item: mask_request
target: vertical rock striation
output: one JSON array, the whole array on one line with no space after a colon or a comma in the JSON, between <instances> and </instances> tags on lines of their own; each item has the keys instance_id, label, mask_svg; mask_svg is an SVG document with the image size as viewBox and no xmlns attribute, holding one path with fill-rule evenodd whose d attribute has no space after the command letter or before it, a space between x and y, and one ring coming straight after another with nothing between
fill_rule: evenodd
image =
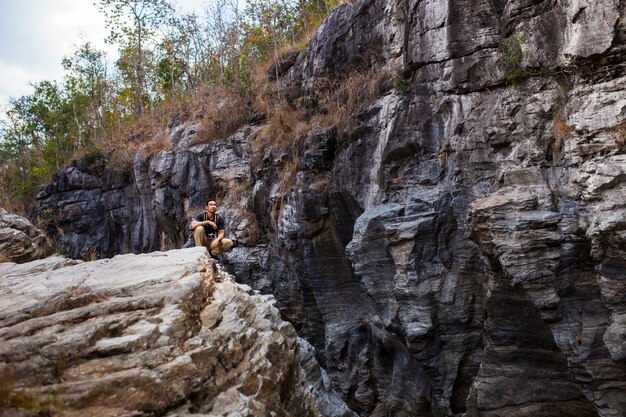
<instances>
[{"instance_id":1,"label":"vertical rock striation","mask_svg":"<svg viewBox=\"0 0 626 417\"><path fill-rule=\"evenodd\" d=\"M219 187L223 188L249 173L249 161L243 158L249 146L245 141L246 136L241 133L213 146L205 145L192 146L198 125L185 126L175 126L170 129L171 149L147 158L137 154L130 166L117 169L104 169L108 161L106 155L98 154L91 158L75 161L73 165L58 172L50 183L40 191L34 210L36 216L46 224L62 250L73 258L80 258L92 252L101 257L110 257L120 253L140 253L163 249L180 248L188 237L189 212L201 210L212 192Z\"/></svg>"},{"instance_id":2,"label":"vertical rock striation","mask_svg":"<svg viewBox=\"0 0 626 417\"><path fill-rule=\"evenodd\" d=\"M224 257L242 282L275 296L282 314L313 346L331 381L352 410L363 416L619 416L626 413L626 77L624 62L626 33L624 1L401 1L363 0L337 8L284 77L291 98L304 97L327 77L348 78L357 70L391 74L393 79L375 101L353 116L357 125L347 133L332 129L313 133L303 141L293 188L281 188L281 155L266 154L260 166L252 164L249 143L257 130L248 127L224 142L192 147L178 145L146 162L138 159L127 184L110 194L125 214L118 230L112 227L112 204L91 207L89 192L102 193L108 186L103 179L73 181L78 168L64 170L40 196L38 212L55 212L64 235L58 241L74 257L91 242L105 256L121 251L145 251L181 243L188 205L199 205L206 189L241 190L240 199L228 194L223 204L231 233L244 243ZM102 219L102 229L82 221L85 217ZM266 236L250 234L253 224L269 232ZM170 132L171 138L180 137L179 127ZM83 210L73 218L73 205Z\"/></svg>"}]
</instances>

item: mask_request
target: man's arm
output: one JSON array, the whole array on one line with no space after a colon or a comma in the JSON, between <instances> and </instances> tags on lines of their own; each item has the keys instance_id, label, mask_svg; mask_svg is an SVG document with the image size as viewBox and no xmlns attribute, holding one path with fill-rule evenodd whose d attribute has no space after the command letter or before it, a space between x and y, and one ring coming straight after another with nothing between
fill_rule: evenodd
<instances>
[{"instance_id":1,"label":"man's arm","mask_svg":"<svg viewBox=\"0 0 626 417\"><path fill-rule=\"evenodd\" d=\"M204 217L203 213L199 213L192 221L190 226L192 230L194 230L199 226L211 225L213 228L217 229L217 225L212 221L208 220L204 221L203 219Z\"/></svg>"},{"instance_id":2,"label":"man's arm","mask_svg":"<svg viewBox=\"0 0 626 417\"><path fill-rule=\"evenodd\" d=\"M195 229L199 226L211 225L213 228L217 228L217 226L214 222L209 220L205 221L198 221L194 219L191 224L191 229Z\"/></svg>"},{"instance_id":3,"label":"man's arm","mask_svg":"<svg viewBox=\"0 0 626 417\"><path fill-rule=\"evenodd\" d=\"M210 248L212 249L216 248L224 237L225 233L224 229L220 229L217 236L211 243Z\"/></svg>"},{"instance_id":4,"label":"man's arm","mask_svg":"<svg viewBox=\"0 0 626 417\"><path fill-rule=\"evenodd\" d=\"M219 216L216 220L217 220L217 224L216 226L217 232L217 236L212 242L210 247L213 249L217 247L220 243L223 238L224 240L225 232L225 222L223 217Z\"/></svg>"}]
</instances>

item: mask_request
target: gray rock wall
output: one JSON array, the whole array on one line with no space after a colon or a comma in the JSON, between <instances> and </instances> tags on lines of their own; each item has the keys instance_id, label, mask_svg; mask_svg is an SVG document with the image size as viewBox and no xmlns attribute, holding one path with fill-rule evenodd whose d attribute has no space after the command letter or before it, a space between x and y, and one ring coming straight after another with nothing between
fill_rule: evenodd
<instances>
[{"instance_id":1,"label":"gray rock wall","mask_svg":"<svg viewBox=\"0 0 626 417\"><path fill-rule=\"evenodd\" d=\"M161 415L173 417L198 416L354 416L331 388L305 341L298 341L293 326L281 320L271 296L255 294L250 287L239 285L210 259L205 249L192 248L140 255L130 254L88 263L55 257L23 264L4 263L0 265L0 379L3 388L0 416L146 416Z\"/></svg>"},{"instance_id":2,"label":"gray rock wall","mask_svg":"<svg viewBox=\"0 0 626 417\"><path fill-rule=\"evenodd\" d=\"M75 161L73 165L58 172L50 183L41 190L34 208L34 215L47 224L49 232L55 235L58 244L67 255L78 259L93 251L98 257L110 257L119 253L141 253L163 249L180 248L189 234L189 213L201 211L211 193L250 173L249 162L242 157L249 147L245 142L245 135L238 134L219 144L190 146L199 126L175 126L169 130L173 148L148 158L136 155L130 167L120 171L104 168L109 162L110 156L99 154L90 159L88 164L85 160Z\"/></svg>"},{"instance_id":3,"label":"gray rock wall","mask_svg":"<svg viewBox=\"0 0 626 417\"><path fill-rule=\"evenodd\" d=\"M99 208L107 238L92 241L104 256L121 251L146 251L182 243L188 206L199 205L207 189L227 191L223 208L231 234L243 243L224 258L239 280L275 296L281 312L313 346L333 385L352 409L363 416L618 416L626 413L626 170L626 97L624 1L392 1L368 0L342 6L327 20L284 78L293 99L305 95L323 78L349 76L354 69L390 73L407 81L391 83L372 104L355 116L358 124L348 136L329 130L304 139L294 187L284 191L280 186L281 155L267 153L260 166L252 164L248 141L257 131L246 129L224 142L187 148L184 143L191 133L178 126L170 132L175 148L145 161L137 160L129 183L114 193L125 213L118 230L138 230L120 233L111 228L110 206ZM79 173L62 171L38 204L61 215L62 245L75 257L96 233L74 230L80 219L67 217L69 201L82 193L75 189L64 197L58 186Z\"/></svg>"}]
</instances>

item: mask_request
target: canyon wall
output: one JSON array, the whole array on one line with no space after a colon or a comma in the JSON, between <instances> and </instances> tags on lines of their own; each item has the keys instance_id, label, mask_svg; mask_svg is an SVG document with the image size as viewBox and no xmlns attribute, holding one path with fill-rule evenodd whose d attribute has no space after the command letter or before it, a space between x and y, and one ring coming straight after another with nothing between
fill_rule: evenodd
<instances>
[{"instance_id":1,"label":"canyon wall","mask_svg":"<svg viewBox=\"0 0 626 417\"><path fill-rule=\"evenodd\" d=\"M75 258L93 252L100 256L182 247L190 215L215 191L224 196L221 211L238 246L222 259L240 282L275 296L282 315L312 344L333 385L351 409L362 416L619 416L626 413L626 100L624 1L617 0L405 1L362 0L338 7L282 77L290 102L306 100L328 79L348 79L357 72L385 78L377 98L353 115L354 126L318 129L298 142L296 163L285 182L285 154L267 149L261 158L251 144L262 125L245 126L228 139L193 145L199 126L173 121L168 131L173 148L148 158L137 156L129 172L114 171L96 158L62 170L40 193L33 213L46 223L64 252Z\"/></svg>"}]
</instances>

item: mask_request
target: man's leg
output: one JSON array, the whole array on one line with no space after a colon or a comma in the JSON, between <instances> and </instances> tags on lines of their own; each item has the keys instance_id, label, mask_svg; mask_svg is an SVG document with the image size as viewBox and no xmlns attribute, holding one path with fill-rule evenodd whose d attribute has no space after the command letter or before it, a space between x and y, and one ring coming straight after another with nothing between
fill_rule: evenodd
<instances>
[{"instance_id":1,"label":"man's leg","mask_svg":"<svg viewBox=\"0 0 626 417\"><path fill-rule=\"evenodd\" d=\"M215 249L211 250L210 253L214 256L220 255L220 254L232 249L233 245L233 241L229 239L225 238L223 238Z\"/></svg>"},{"instance_id":2,"label":"man's leg","mask_svg":"<svg viewBox=\"0 0 626 417\"><path fill-rule=\"evenodd\" d=\"M211 242L206 236L203 226L198 226L194 231L194 238L195 246L204 246L208 249L210 249L210 242Z\"/></svg>"}]
</instances>

